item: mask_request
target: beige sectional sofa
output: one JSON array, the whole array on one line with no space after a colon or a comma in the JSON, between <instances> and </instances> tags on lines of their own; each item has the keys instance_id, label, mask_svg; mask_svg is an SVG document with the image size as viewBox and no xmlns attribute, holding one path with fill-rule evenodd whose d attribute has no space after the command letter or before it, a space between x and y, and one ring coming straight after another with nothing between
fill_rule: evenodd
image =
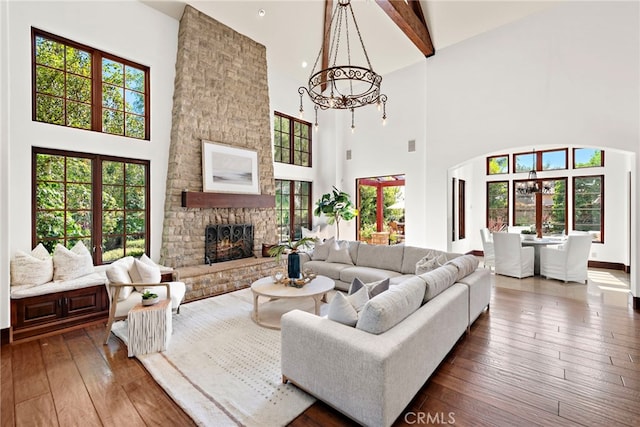
<instances>
[{"instance_id":1,"label":"beige sectional sofa","mask_svg":"<svg viewBox=\"0 0 640 427\"><path fill-rule=\"evenodd\" d=\"M388 290L371 298L360 311L357 325L353 327L322 317L298 310L291 311L282 317L282 372L284 381L289 381L363 425L372 426L389 426L395 421L470 325L489 305L491 294L491 276L489 270L475 267L478 261L472 257L407 246L383 246L373 247L355 242L349 248L357 262L351 266L338 266L331 262L306 260L304 267L333 278L344 289L348 279L355 275L365 282L389 277L392 284ZM416 276L415 265L426 256L444 257L453 261L426 273ZM469 259L474 267L469 267Z\"/></svg>"}]
</instances>

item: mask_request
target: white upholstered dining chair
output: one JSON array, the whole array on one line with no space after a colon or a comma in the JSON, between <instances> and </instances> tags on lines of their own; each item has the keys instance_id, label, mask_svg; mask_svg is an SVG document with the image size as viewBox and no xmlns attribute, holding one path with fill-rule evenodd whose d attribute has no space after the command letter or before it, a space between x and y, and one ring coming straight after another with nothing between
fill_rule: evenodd
<instances>
[{"instance_id":1,"label":"white upholstered dining chair","mask_svg":"<svg viewBox=\"0 0 640 427\"><path fill-rule=\"evenodd\" d=\"M586 283L588 278L588 261L592 240L591 234L570 234L565 243L556 247L544 247L540 248L540 274L547 278L551 278L562 280L566 283L572 281Z\"/></svg>"},{"instance_id":2,"label":"white upholstered dining chair","mask_svg":"<svg viewBox=\"0 0 640 427\"><path fill-rule=\"evenodd\" d=\"M520 234L514 233L493 233L493 242L495 254L495 273L518 278L524 278L534 275L534 247L522 247Z\"/></svg>"},{"instance_id":3,"label":"white upholstered dining chair","mask_svg":"<svg viewBox=\"0 0 640 427\"><path fill-rule=\"evenodd\" d=\"M483 248L483 262L485 267L489 267L490 270L495 267L495 256L493 240L492 235L488 228L485 227L480 229L481 236Z\"/></svg>"}]
</instances>

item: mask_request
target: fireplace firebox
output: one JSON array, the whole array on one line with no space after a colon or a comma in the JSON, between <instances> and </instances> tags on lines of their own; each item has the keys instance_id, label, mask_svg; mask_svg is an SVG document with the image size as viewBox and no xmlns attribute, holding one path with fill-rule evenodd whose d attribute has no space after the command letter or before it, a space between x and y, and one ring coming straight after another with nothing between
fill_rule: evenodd
<instances>
[{"instance_id":1,"label":"fireplace firebox","mask_svg":"<svg viewBox=\"0 0 640 427\"><path fill-rule=\"evenodd\" d=\"M205 263L209 264L213 263L245 258L254 256L253 251L253 225L249 224L211 224L206 227L205 234Z\"/></svg>"}]
</instances>

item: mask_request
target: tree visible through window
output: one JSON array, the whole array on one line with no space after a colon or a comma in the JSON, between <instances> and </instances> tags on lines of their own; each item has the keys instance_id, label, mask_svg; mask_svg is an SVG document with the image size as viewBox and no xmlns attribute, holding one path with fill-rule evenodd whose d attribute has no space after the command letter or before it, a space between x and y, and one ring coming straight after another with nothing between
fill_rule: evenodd
<instances>
[{"instance_id":1,"label":"tree visible through window","mask_svg":"<svg viewBox=\"0 0 640 427\"><path fill-rule=\"evenodd\" d=\"M306 122L274 111L274 161L289 164L308 167L312 167L311 158L312 136L311 127L311 123Z\"/></svg>"},{"instance_id":2,"label":"tree visible through window","mask_svg":"<svg viewBox=\"0 0 640 427\"><path fill-rule=\"evenodd\" d=\"M509 206L508 181L500 181L496 182L487 182L487 228L492 232L498 232L506 230L509 223L508 210Z\"/></svg>"},{"instance_id":3,"label":"tree visible through window","mask_svg":"<svg viewBox=\"0 0 640 427\"><path fill-rule=\"evenodd\" d=\"M51 252L58 243L70 248L78 241L82 241L88 248L95 248L94 257L96 263L110 262L128 255L138 256L149 251L148 227L149 223L148 205L149 191L149 162L79 153L72 153L43 149L33 149L34 179L33 245L42 242Z\"/></svg>"},{"instance_id":4,"label":"tree visible through window","mask_svg":"<svg viewBox=\"0 0 640 427\"><path fill-rule=\"evenodd\" d=\"M574 191L574 205L573 209L574 213L573 224L574 229L580 231L587 231L591 233L595 242L603 242L603 218L604 214L603 209L603 187L604 175L598 175L596 176L590 176L574 177L573 181Z\"/></svg>"},{"instance_id":5,"label":"tree visible through window","mask_svg":"<svg viewBox=\"0 0 640 427\"><path fill-rule=\"evenodd\" d=\"M37 121L142 139L149 139L149 68L51 34L32 28L34 85L33 90L33 120Z\"/></svg>"},{"instance_id":6,"label":"tree visible through window","mask_svg":"<svg viewBox=\"0 0 640 427\"><path fill-rule=\"evenodd\" d=\"M302 236L302 232L301 227L311 229L311 182L301 181L280 180L276 179L276 219L279 239L281 243L290 240L299 240Z\"/></svg>"}]
</instances>

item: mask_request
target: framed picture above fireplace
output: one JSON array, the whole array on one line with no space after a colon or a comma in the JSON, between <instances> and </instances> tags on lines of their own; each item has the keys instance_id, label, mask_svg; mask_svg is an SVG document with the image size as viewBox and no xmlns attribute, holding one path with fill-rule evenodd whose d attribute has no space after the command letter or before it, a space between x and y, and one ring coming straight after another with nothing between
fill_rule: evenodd
<instances>
[{"instance_id":1,"label":"framed picture above fireplace","mask_svg":"<svg viewBox=\"0 0 640 427\"><path fill-rule=\"evenodd\" d=\"M202 153L203 191L208 192L238 193L255 194L260 194L257 156L257 152L253 150L243 149L203 140Z\"/></svg>"}]
</instances>

